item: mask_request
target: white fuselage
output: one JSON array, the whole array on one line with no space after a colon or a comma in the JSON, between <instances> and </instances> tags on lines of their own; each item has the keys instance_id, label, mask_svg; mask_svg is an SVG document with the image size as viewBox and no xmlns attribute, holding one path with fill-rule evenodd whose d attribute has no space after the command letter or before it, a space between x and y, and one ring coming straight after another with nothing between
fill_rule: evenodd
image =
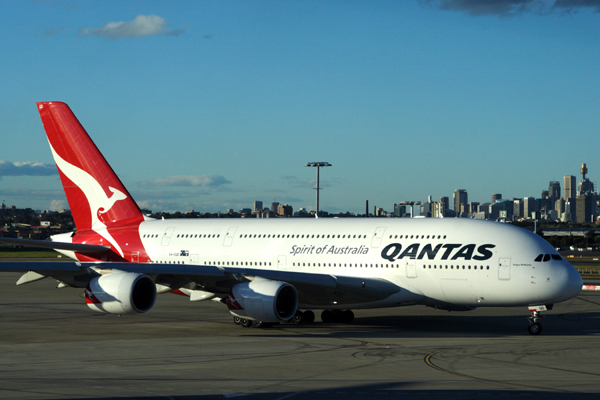
<instances>
[{"instance_id":1,"label":"white fuselage","mask_svg":"<svg viewBox=\"0 0 600 400\"><path fill-rule=\"evenodd\" d=\"M576 295L581 288L581 277L545 240L530 232L507 224L465 219L349 219L202 219L152 220L141 223L139 231L142 242L152 262L277 270L343 276L384 279L403 289L400 294L378 302L353 304L351 308L364 308L419 304L435 306L447 304L471 307L494 306L523 306L561 302ZM331 304L324 304L321 308L331 308Z\"/></svg>"}]
</instances>

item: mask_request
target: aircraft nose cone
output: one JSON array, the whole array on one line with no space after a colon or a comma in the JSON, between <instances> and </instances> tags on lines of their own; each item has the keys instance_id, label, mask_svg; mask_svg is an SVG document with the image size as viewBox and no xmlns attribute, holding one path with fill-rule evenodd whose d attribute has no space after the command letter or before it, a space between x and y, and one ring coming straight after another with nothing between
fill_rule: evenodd
<instances>
[{"instance_id":1,"label":"aircraft nose cone","mask_svg":"<svg viewBox=\"0 0 600 400\"><path fill-rule=\"evenodd\" d=\"M571 265L567 262L562 261L555 263L548 263L548 267L550 268L548 276L548 286L544 285L540 287L542 290L540 300L546 304L564 302L578 295L582 289L583 281L578 271Z\"/></svg>"},{"instance_id":2,"label":"aircraft nose cone","mask_svg":"<svg viewBox=\"0 0 600 400\"><path fill-rule=\"evenodd\" d=\"M573 266L569 264L568 275L565 286L566 286L565 290L565 294L568 294L569 298L575 297L577 295L581 292L583 284L582 278L580 274Z\"/></svg>"},{"instance_id":3,"label":"aircraft nose cone","mask_svg":"<svg viewBox=\"0 0 600 400\"><path fill-rule=\"evenodd\" d=\"M571 265L567 263L566 269L563 264L561 271L560 284L556 288L556 298L555 302L560 302L568 300L576 296L582 291L583 281L578 271Z\"/></svg>"}]
</instances>

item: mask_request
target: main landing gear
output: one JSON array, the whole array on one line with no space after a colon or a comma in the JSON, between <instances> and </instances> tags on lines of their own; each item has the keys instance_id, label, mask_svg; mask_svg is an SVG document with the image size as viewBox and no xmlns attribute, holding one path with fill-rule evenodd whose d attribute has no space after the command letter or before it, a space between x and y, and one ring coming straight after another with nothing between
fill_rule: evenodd
<instances>
[{"instance_id":1,"label":"main landing gear","mask_svg":"<svg viewBox=\"0 0 600 400\"><path fill-rule=\"evenodd\" d=\"M350 310L340 310L337 309L333 310L324 310L321 314L321 320L325 323L342 323L349 324L353 322L354 318L354 313Z\"/></svg>"},{"instance_id":2,"label":"main landing gear","mask_svg":"<svg viewBox=\"0 0 600 400\"><path fill-rule=\"evenodd\" d=\"M342 323L349 324L353 322L354 318L354 313L350 310L327 309L322 311L321 316L322 322L327 323ZM313 323L315 320L315 315L313 311L309 310L303 312L298 310L295 315L290 322L296 323L309 324Z\"/></svg>"},{"instance_id":3,"label":"main landing gear","mask_svg":"<svg viewBox=\"0 0 600 400\"><path fill-rule=\"evenodd\" d=\"M529 309L531 315L528 319L530 322L528 329L529 334L534 335L539 335L542 331L542 326L539 321L542 317L541 312L544 311L552 310L553 305L541 305L537 306L530 306Z\"/></svg>"},{"instance_id":4,"label":"main landing gear","mask_svg":"<svg viewBox=\"0 0 600 400\"><path fill-rule=\"evenodd\" d=\"M329 309L323 311L321 314L321 320L325 323L342 323L349 324L353 322L354 318L354 313L350 310L333 310ZM302 311L298 310L292 318L285 322L296 324L312 324L315 320L315 316L314 312L310 310ZM276 324L270 323L266 323L261 321L248 319L237 316L233 316L233 320L235 324L246 328L250 327L259 328L268 328Z\"/></svg>"}]
</instances>

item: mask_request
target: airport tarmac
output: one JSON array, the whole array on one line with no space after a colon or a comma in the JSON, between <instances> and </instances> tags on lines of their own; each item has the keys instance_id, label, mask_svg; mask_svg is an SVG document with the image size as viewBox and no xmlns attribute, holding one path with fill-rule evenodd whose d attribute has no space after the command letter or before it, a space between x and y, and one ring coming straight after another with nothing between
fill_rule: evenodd
<instances>
[{"instance_id":1,"label":"airport tarmac","mask_svg":"<svg viewBox=\"0 0 600 400\"><path fill-rule=\"evenodd\" d=\"M509 397L556 399L597 399L600 393L600 293L584 292L568 302L556 305L542 320L543 334L531 337L526 331L528 312L525 308L480 309L465 313L449 313L419 306L384 310L355 310L356 318L352 325L314 323L310 325L283 325L265 330L237 327L223 304L208 302L189 302L187 298L170 294L160 295L154 308L147 314L121 317L96 313L86 307L81 289L55 289L56 283L49 279L23 286L14 286L20 274L4 273L0 275L0 399L219 399L245 395L244 399L388 399L400 397L415 399L496 399Z\"/></svg>"}]
</instances>

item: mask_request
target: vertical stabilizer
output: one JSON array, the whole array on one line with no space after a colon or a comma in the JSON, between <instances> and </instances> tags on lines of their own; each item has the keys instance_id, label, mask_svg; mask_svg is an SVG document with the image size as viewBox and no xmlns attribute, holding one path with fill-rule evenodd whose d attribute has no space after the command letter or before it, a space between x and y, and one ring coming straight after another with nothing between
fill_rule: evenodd
<instances>
[{"instance_id":1,"label":"vertical stabilizer","mask_svg":"<svg viewBox=\"0 0 600 400\"><path fill-rule=\"evenodd\" d=\"M143 215L137 205L70 109L65 103L57 102L43 102L37 105L76 226L79 231L89 229L98 230L104 227L144 221Z\"/></svg>"}]
</instances>

